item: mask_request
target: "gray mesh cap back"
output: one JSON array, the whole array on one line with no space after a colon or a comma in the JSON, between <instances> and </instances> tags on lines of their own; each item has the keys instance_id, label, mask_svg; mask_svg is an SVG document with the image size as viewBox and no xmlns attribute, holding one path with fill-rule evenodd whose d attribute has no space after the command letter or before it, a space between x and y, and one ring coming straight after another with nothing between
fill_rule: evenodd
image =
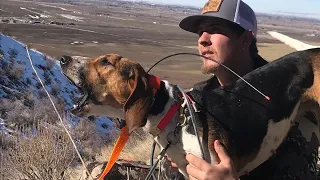
<instances>
[{"instance_id":1,"label":"gray mesh cap back","mask_svg":"<svg viewBox=\"0 0 320 180\"><path fill-rule=\"evenodd\" d=\"M189 16L185 18L180 22L179 26L183 29L190 32L197 33L200 23L204 20L217 21L226 20L232 23L238 24L239 25L246 30L251 30L254 34L255 37L257 33L257 23L256 16L253 10L245 3L241 0L209 0L204 6L200 15L195 15Z\"/></svg>"}]
</instances>

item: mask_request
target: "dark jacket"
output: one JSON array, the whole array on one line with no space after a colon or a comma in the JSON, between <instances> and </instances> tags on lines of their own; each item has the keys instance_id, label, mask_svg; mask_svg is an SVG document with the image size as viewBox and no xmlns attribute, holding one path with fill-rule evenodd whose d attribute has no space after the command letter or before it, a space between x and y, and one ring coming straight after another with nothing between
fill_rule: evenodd
<instances>
[{"instance_id":1,"label":"dark jacket","mask_svg":"<svg viewBox=\"0 0 320 180\"><path fill-rule=\"evenodd\" d=\"M320 112L318 104L303 104L299 110L294 125L289 132L288 136L278 149L276 154L247 175L241 176L240 180L311 180L320 179L317 175L319 169L317 165L318 158L319 136L318 118L320 120ZM207 90L216 88L220 86L215 76L214 76L209 79L195 85L193 89L198 89ZM255 69L267 63L260 55L255 61Z\"/></svg>"}]
</instances>

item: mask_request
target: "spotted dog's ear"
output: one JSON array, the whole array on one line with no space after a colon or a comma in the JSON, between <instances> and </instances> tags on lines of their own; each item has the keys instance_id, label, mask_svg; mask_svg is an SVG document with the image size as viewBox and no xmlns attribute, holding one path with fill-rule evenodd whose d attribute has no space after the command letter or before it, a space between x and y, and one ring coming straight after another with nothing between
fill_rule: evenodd
<instances>
[{"instance_id":1,"label":"spotted dog's ear","mask_svg":"<svg viewBox=\"0 0 320 180\"><path fill-rule=\"evenodd\" d=\"M128 133L131 134L135 129L139 127L143 127L146 123L147 121L147 117L153 102L153 95L152 90L148 85L147 75L144 71L144 73L139 72L137 68L133 68L132 71L134 72L129 75L133 78L129 80L129 85L132 89L131 94L127 100L127 101L124 106L125 116L126 125L128 130Z\"/></svg>"}]
</instances>

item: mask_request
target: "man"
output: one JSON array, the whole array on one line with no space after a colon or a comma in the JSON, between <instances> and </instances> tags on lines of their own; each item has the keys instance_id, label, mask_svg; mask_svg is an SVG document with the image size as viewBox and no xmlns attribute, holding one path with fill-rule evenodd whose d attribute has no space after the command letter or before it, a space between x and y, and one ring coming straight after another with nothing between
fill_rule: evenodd
<instances>
[{"instance_id":1,"label":"man","mask_svg":"<svg viewBox=\"0 0 320 180\"><path fill-rule=\"evenodd\" d=\"M256 42L257 32L257 23L254 11L245 3L240 0L209 0L205 5L200 15L196 15L187 17L180 22L180 27L185 30L199 35L198 46L199 54L212 58L226 65L242 76L259 67L267 63L258 53ZM280 146L274 156L269 159L247 175L240 177L241 180L262 179L274 180L277 179L294 179L307 180L316 179L319 138L319 130L317 121L320 117L318 105L310 104L306 104L301 107L294 124L289 133L287 138ZM192 155L187 155L187 160L193 165L188 165L187 168L191 179L235 179L236 175L233 169L232 163L227 166L222 162L216 166L212 166L200 159ZM202 72L206 74L215 74L211 78L203 82L197 84L193 87L206 90L234 83L238 78L226 69L212 61L202 58L203 64L201 68ZM228 161L228 157L223 159Z\"/></svg>"}]
</instances>

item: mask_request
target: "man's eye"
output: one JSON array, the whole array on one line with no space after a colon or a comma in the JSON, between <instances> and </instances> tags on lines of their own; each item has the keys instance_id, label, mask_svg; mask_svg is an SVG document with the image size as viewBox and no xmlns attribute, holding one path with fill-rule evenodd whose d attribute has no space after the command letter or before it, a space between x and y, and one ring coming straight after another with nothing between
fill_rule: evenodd
<instances>
[{"instance_id":1,"label":"man's eye","mask_svg":"<svg viewBox=\"0 0 320 180\"><path fill-rule=\"evenodd\" d=\"M105 66L112 65L108 60L107 58L103 58L101 61L101 64Z\"/></svg>"},{"instance_id":2,"label":"man's eye","mask_svg":"<svg viewBox=\"0 0 320 180\"><path fill-rule=\"evenodd\" d=\"M221 29L218 28L214 26L212 27L207 27L202 29L198 31L198 35L200 36L205 32L207 32L209 34L216 34L221 32Z\"/></svg>"}]
</instances>

